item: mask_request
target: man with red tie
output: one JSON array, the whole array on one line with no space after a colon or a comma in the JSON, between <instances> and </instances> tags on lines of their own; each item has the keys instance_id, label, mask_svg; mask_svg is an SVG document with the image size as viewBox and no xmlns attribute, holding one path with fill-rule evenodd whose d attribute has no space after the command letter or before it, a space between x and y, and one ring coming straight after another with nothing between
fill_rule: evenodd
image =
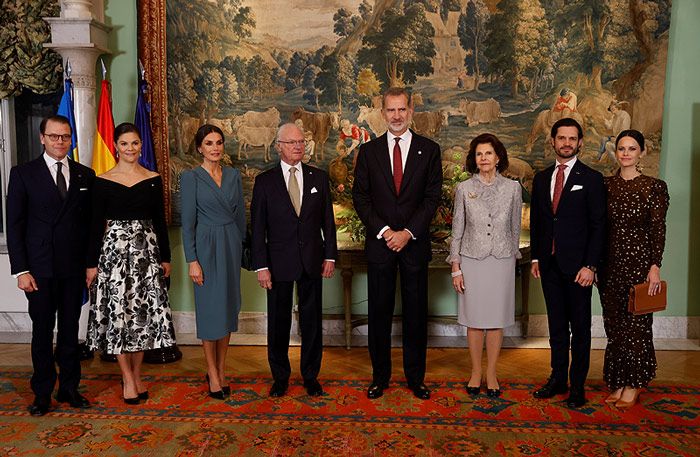
<instances>
[{"instance_id":1,"label":"man with red tie","mask_svg":"<svg viewBox=\"0 0 700 457\"><path fill-rule=\"evenodd\" d=\"M572 118L563 118L555 123L551 130L551 141L556 157L555 164L537 173L533 181L530 221L532 265L531 270L533 277L541 279L547 310L551 352L551 375L546 384L533 393L535 398L548 398L570 391L566 402L569 407L578 408L585 404L584 384L589 370L591 338L591 304L592 286L604 244L606 200L602 175L576 159L583 142L583 128ZM571 364L569 367L569 349L571 349Z\"/></svg>"},{"instance_id":2,"label":"man with red tie","mask_svg":"<svg viewBox=\"0 0 700 457\"><path fill-rule=\"evenodd\" d=\"M403 366L408 386L417 398L428 399L431 393L424 383L427 337L428 262L431 258L430 224L438 205L442 182L441 154L438 144L409 130L413 112L410 93L404 88L389 88L383 96L382 113L388 127L387 133L361 146L357 159L353 189L353 200L355 208L366 229L365 249L368 263L368 343L373 372L373 380L367 391L368 399L380 398L388 387L391 374L391 332L395 301L396 274L400 272L402 315Z\"/></svg>"}]
</instances>

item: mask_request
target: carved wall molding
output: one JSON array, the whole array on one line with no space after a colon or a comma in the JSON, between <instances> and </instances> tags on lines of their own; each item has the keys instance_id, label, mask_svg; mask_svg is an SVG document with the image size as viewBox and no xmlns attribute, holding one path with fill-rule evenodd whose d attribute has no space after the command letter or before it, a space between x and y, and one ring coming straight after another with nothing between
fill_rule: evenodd
<instances>
[{"instance_id":1,"label":"carved wall molding","mask_svg":"<svg viewBox=\"0 0 700 457\"><path fill-rule=\"evenodd\" d=\"M88 75L78 74L72 73L71 78L74 84L74 87L84 88L94 90L96 89L96 80L95 75Z\"/></svg>"},{"instance_id":2,"label":"carved wall molding","mask_svg":"<svg viewBox=\"0 0 700 457\"><path fill-rule=\"evenodd\" d=\"M138 20L138 54L144 66L146 79L150 85L151 120L153 133L154 149L158 166L163 182L166 217L169 224L171 220L171 195L170 191L171 181L169 162L168 128L167 83L166 70L167 66L166 53L166 0L137 0Z\"/></svg>"}]
</instances>

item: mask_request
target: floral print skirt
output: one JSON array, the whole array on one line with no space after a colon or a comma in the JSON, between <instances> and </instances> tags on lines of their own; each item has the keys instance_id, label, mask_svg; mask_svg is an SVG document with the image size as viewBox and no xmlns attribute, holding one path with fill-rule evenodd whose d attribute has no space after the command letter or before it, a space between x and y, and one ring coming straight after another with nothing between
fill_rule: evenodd
<instances>
[{"instance_id":1,"label":"floral print skirt","mask_svg":"<svg viewBox=\"0 0 700 457\"><path fill-rule=\"evenodd\" d=\"M157 239L150 220L108 220L98 264L98 273L90 292L90 311L87 338L88 347L112 354L118 354L172 346L176 341L165 281L160 263Z\"/></svg>"}]
</instances>

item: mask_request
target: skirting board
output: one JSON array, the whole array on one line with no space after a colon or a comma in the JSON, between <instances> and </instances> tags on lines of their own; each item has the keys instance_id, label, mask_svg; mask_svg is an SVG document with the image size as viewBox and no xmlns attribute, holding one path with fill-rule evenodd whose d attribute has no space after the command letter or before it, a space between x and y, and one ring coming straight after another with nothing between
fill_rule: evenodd
<instances>
[{"instance_id":1,"label":"skirting board","mask_svg":"<svg viewBox=\"0 0 700 457\"><path fill-rule=\"evenodd\" d=\"M700 339L700 317L693 316L689 317L655 316L653 326L655 339ZM267 313L251 312L242 312L239 317L238 334L267 334ZM0 312L0 332L31 332L31 322L27 312ZM428 329L429 336L466 336L466 329L457 323L452 317L430 318ZM173 312L176 334L196 334L195 312ZM528 331L528 337L548 337L547 315L531 315L529 318ZM340 318L328 318L323 320L323 334L331 336L342 336L344 332L344 320ZM605 334L601 316L593 316L592 327L592 338L604 338ZM518 320L515 325L505 329L504 336L509 337L522 337L521 324ZM367 324L355 326L352 330L352 336L367 336ZM393 325L393 335L401 335L401 322L397 319ZM292 323L292 333L298 333L296 317Z\"/></svg>"}]
</instances>

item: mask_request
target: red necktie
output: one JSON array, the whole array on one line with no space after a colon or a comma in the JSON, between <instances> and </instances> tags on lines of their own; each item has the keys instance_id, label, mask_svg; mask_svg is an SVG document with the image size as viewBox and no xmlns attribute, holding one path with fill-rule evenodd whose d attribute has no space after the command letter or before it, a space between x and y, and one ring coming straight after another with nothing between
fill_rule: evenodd
<instances>
[{"instance_id":1,"label":"red necktie","mask_svg":"<svg viewBox=\"0 0 700 457\"><path fill-rule=\"evenodd\" d=\"M564 171L567 166L566 164L559 164L557 167L557 175L556 175L554 188L552 200L552 211L556 214L558 206L560 200L564 185ZM554 254L555 250L555 243L553 238L552 243L552 248L551 253Z\"/></svg>"},{"instance_id":2,"label":"red necktie","mask_svg":"<svg viewBox=\"0 0 700 457\"><path fill-rule=\"evenodd\" d=\"M393 178L397 195L399 194L403 175L402 159L400 146L399 145L400 137L395 137L395 145L393 149Z\"/></svg>"},{"instance_id":3,"label":"red necktie","mask_svg":"<svg viewBox=\"0 0 700 457\"><path fill-rule=\"evenodd\" d=\"M561 164L556 167L558 168L556 177L555 182L552 200L552 209L554 213L556 213L563 189L564 185L564 171L567 166L566 164Z\"/></svg>"}]
</instances>

